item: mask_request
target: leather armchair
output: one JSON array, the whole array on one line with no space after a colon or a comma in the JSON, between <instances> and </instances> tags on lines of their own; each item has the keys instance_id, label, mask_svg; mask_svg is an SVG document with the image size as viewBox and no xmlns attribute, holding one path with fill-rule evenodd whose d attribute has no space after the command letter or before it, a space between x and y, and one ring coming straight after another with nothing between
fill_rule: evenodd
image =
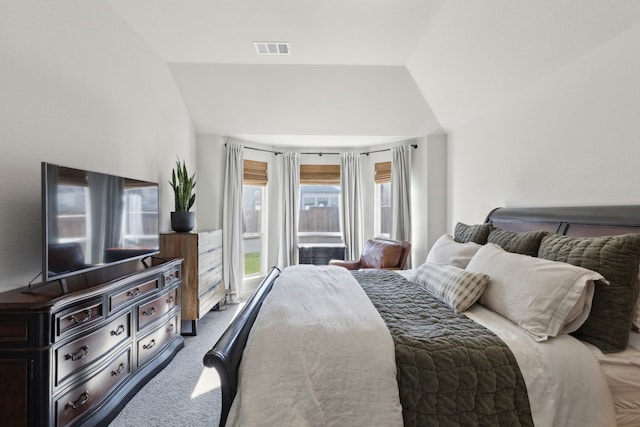
<instances>
[{"instance_id":1,"label":"leather armchair","mask_svg":"<svg viewBox=\"0 0 640 427\"><path fill-rule=\"evenodd\" d=\"M359 260L346 261L340 260L331 260L329 264L346 268L350 270L367 269L376 269L399 270L404 269L405 264L411 248L411 242L375 238L367 241L364 246L361 256Z\"/></svg>"}]
</instances>

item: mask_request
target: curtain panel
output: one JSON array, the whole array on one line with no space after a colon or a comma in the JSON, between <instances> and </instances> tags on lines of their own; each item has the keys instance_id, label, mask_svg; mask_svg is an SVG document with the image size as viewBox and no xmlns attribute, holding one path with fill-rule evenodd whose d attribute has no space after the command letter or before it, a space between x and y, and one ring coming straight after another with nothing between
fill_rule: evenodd
<instances>
[{"instance_id":1,"label":"curtain panel","mask_svg":"<svg viewBox=\"0 0 640 427\"><path fill-rule=\"evenodd\" d=\"M280 234L278 256L278 263L283 268L298 263L297 233L298 227L298 208L300 177L300 157L298 153L291 152L282 154L281 167L279 168L280 182L282 183L280 204L281 208L280 225L279 223Z\"/></svg>"},{"instance_id":2,"label":"curtain panel","mask_svg":"<svg viewBox=\"0 0 640 427\"><path fill-rule=\"evenodd\" d=\"M392 148L391 182L392 216L391 238L396 240L407 241L411 241L411 162L412 146L397 146ZM406 268L411 268L411 258L409 257L406 264Z\"/></svg>"},{"instance_id":3,"label":"curtain panel","mask_svg":"<svg viewBox=\"0 0 640 427\"><path fill-rule=\"evenodd\" d=\"M224 205L223 214L223 274L224 282L227 287L227 303L237 302L241 291L243 279L243 258L242 221L243 217L242 204L244 166L243 157L243 146L235 142L226 142L226 155L223 200Z\"/></svg>"},{"instance_id":4,"label":"curtain panel","mask_svg":"<svg viewBox=\"0 0 640 427\"><path fill-rule=\"evenodd\" d=\"M341 217L344 242L347 246L346 253L346 259L352 260L360 258L363 242L363 224L362 193L360 159L359 153L343 153L341 156Z\"/></svg>"}]
</instances>

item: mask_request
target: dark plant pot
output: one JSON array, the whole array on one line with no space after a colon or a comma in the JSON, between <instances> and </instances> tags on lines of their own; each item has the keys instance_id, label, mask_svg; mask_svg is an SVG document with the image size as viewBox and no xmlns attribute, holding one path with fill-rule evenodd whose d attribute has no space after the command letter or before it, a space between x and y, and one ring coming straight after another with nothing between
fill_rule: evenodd
<instances>
[{"instance_id":1,"label":"dark plant pot","mask_svg":"<svg viewBox=\"0 0 640 427\"><path fill-rule=\"evenodd\" d=\"M194 227L195 223L195 212L190 212L180 211L178 212L171 212L171 225L172 229L176 232L187 232L191 231Z\"/></svg>"}]
</instances>

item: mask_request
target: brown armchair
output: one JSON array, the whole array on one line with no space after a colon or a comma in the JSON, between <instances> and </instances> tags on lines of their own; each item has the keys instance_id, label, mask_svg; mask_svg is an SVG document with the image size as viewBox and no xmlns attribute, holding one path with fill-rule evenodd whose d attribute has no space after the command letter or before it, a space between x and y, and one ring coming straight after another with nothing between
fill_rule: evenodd
<instances>
[{"instance_id":1,"label":"brown armchair","mask_svg":"<svg viewBox=\"0 0 640 427\"><path fill-rule=\"evenodd\" d=\"M364 246L360 259L356 261L331 260L329 264L346 268L350 270L367 269L373 268L376 269L399 270L404 269L405 264L411 248L411 242L375 238L367 241Z\"/></svg>"}]
</instances>

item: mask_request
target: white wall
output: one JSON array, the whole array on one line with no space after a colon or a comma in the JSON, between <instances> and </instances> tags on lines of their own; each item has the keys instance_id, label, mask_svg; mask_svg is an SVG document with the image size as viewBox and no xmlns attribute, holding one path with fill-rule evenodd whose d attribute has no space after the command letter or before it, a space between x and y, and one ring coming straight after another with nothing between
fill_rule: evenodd
<instances>
[{"instance_id":1,"label":"white wall","mask_svg":"<svg viewBox=\"0 0 640 427\"><path fill-rule=\"evenodd\" d=\"M412 206L412 267L420 266L426 259L428 251L438 238L447 231L447 136L443 134L430 135L420 140L418 149L413 152L412 165L412 190L411 194Z\"/></svg>"},{"instance_id":2,"label":"white wall","mask_svg":"<svg viewBox=\"0 0 640 427\"><path fill-rule=\"evenodd\" d=\"M161 191L161 231L169 230L169 213L173 208L173 196L167 182L177 156L184 159L191 170L195 165L195 138L191 121L166 64L103 3L78 0L47 2L29 1L3 1L0 7L0 195L0 211L0 269L3 279L0 290L25 286L41 269L41 244L40 163L44 161L151 181L159 182Z\"/></svg>"},{"instance_id":3,"label":"white wall","mask_svg":"<svg viewBox=\"0 0 640 427\"><path fill-rule=\"evenodd\" d=\"M513 2L509 0L489 0L481 2L447 1L407 66L448 135L448 230L452 231L456 221L481 222L492 208L499 206L533 206L628 204L640 203L640 80L640 3L627 0L612 3L592 0L553 2Z\"/></svg>"},{"instance_id":4,"label":"white wall","mask_svg":"<svg viewBox=\"0 0 640 427\"><path fill-rule=\"evenodd\" d=\"M224 147L224 141L222 136L211 134L197 134L197 183L196 187L198 204L196 212L196 216L197 228L201 230L213 230L222 228L223 220L223 195L226 151Z\"/></svg>"},{"instance_id":5,"label":"white wall","mask_svg":"<svg viewBox=\"0 0 640 427\"><path fill-rule=\"evenodd\" d=\"M481 222L491 208L499 206L640 204L640 48L640 26L636 26L591 52L579 60L523 91L521 95L487 111L476 120L451 132L449 136L451 155L450 173L451 227L454 221Z\"/></svg>"},{"instance_id":6,"label":"white wall","mask_svg":"<svg viewBox=\"0 0 640 427\"><path fill-rule=\"evenodd\" d=\"M320 139L324 136L368 136L380 141L418 136L439 131L440 127L405 66L307 65L298 65L171 63L170 68L199 132L237 136L252 140L251 136L259 136L261 141L274 145L278 145L278 134L292 138L298 135L310 135ZM302 145L310 145L308 138Z\"/></svg>"}]
</instances>

